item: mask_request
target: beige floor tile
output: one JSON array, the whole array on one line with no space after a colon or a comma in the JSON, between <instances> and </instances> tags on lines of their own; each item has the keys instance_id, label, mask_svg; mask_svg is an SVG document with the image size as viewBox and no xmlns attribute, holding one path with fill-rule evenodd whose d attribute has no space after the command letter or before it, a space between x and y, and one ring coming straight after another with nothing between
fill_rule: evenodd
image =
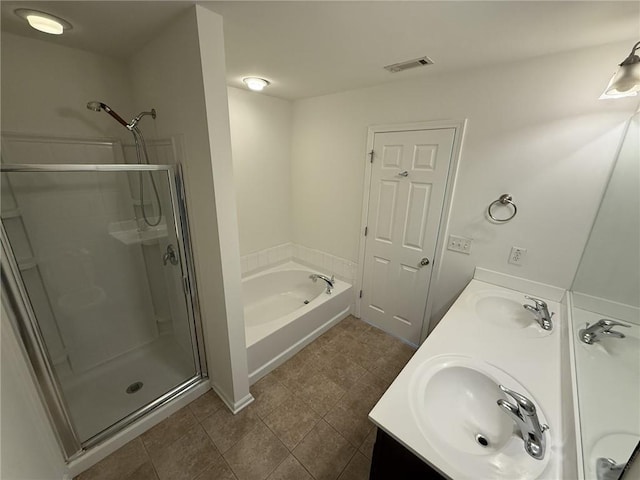
<instances>
[{"instance_id":1,"label":"beige floor tile","mask_svg":"<svg viewBox=\"0 0 640 480\"><path fill-rule=\"evenodd\" d=\"M350 332L358 335L364 331L365 331L368 325L367 323L350 315L337 324L335 328Z\"/></svg>"},{"instance_id":2,"label":"beige floor tile","mask_svg":"<svg viewBox=\"0 0 640 480\"><path fill-rule=\"evenodd\" d=\"M212 390L210 390L189 404L189 408L197 420L201 421L205 418L221 409L226 407L220 397Z\"/></svg>"},{"instance_id":3,"label":"beige floor tile","mask_svg":"<svg viewBox=\"0 0 640 480\"><path fill-rule=\"evenodd\" d=\"M137 469L128 476L123 478L122 480L158 480L158 477L151 461L149 461Z\"/></svg>"},{"instance_id":4,"label":"beige floor tile","mask_svg":"<svg viewBox=\"0 0 640 480\"><path fill-rule=\"evenodd\" d=\"M339 401L339 405L346 410L352 409L357 412L362 413L368 413L378 401L386 389L385 383L373 374L366 373L351 387Z\"/></svg>"},{"instance_id":5,"label":"beige floor tile","mask_svg":"<svg viewBox=\"0 0 640 480\"><path fill-rule=\"evenodd\" d=\"M342 406L336 405L325 415L324 420L333 427L356 448L361 445L374 426L368 419L368 411L360 411L350 405Z\"/></svg>"},{"instance_id":6,"label":"beige floor tile","mask_svg":"<svg viewBox=\"0 0 640 480\"><path fill-rule=\"evenodd\" d=\"M131 478L130 475L145 464L149 462L149 458L140 438L136 438L119 449L84 472L77 476L77 480L121 480L125 478Z\"/></svg>"},{"instance_id":7,"label":"beige floor tile","mask_svg":"<svg viewBox=\"0 0 640 480\"><path fill-rule=\"evenodd\" d=\"M300 398L312 407L319 415L324 416L340 399L345 394L345 390L330 379L324 373L317 373L308 379L308 380L297 392Z\"/></svg>"},{"instance_id":8,"label":"beige floor tile","mask_svg":"<svg viewBox=\"0 0 640 480\"><path fill-rule=\"evenodd\" d=\"M375 350L375 348L359 339L358 339L351 344L351 348L344 354L347 356L363 368L368 369L372 367L379 358L379 352Z\"/></svg>"},{"instance_id":9,"label":"beige floor tile","mask_svg":"<svg viewBox=\"0 0 640 480\"><path fill-rule=\"evenodd\" d=\"M367 372L363 367L359 365L352 359L345 355L340 353L335 355L326 361L323 372L327 377L345 390L346 390L351 386L361 377Z\"/></svg>"},{"instance_id":10,"label":"beige floor tile","mask_svg":"<svg viewBox=\"0 0 640 480\"><path fill-rule=\"evenodd\" d=\"M404 367L404 364L394 363L387 360L388 359L381 358L373 364L372 368L368 369L371 373L383 381L387 387L393 382L400 372Z\"/></svg>"},{"instance_id":11,"label":"beige floor tile","mask_svg":"<svg viewBox=\"0 0 640 480\"><path fill-rule=\"evenodd\" d=\"M194 480L237 480L237 478L228 465L222 458L221 461L217 462L210 466L203 472L197 476Z\"/></svg>"},{"instance_id":12,"label":"beige floor tile","mask_svg":"<svg viewBox=\"0 0 640 480\"><path fill-rule=\"evenodd\" d=\"M294 456L290 454L276 469L268 478L267 480L314 480L311 476L297 460Z\"/></svg>"},{"instance_id":13,"label":"beige floor tile","mask_svg":"<svg viewBox=\"0 0 640 480\"><path fill-rule=\"evenodd\" d=\"M317 423L321 417L305 402L296 396L292 396L283 402L279 407L274 410L264 419L264 423L270 428L289 450L293 450L295 447Z\"/></svg>"},{"instance_id":14,"label":"beige floor tile","mask_svg":"<svg viewBox=\"0 0 640 480\"><path fill-rule=\"evenodd\" d=\"M356 453L340 476L339 475L339 480L369 480L371 461L366 457L357 451Z\"/></svg>"},{"instance_id":15,"label":"beige floor tile","mask_svg":"<svg viewBox=\"0 0 640 480\"><path fill-rule=\"evenodd\" d=\"M264 480L276 469L290 453L280 440L263 424L244 437L224 454L224 457L239 480Z\"/></svg>"},{"instance_id":16,"label":"beige floor tile","mask_svg":"<svg viewBox=\"0 0 640 480\"><path fill-rule=\"evenodd\" d=\"M373 449L375 444L377 432L377 428L374 427L370 433L367 436L359 448L359 451L368 458L371 459L373 455Z\"/></svg>"},{"instance_id":17,"label":"beige floor tile","mask_svg":"<svg viewBox=\"0 0 640 480\"><path fill-rule=\"evenodd\" d=\"M295 457L316 480L335 480L340 474L351 458L355 450L353 446L336 431L325 422L321 420L301 442L293 451Z\"/></svg>"},{"instance_id":18,"label":"beige floor tile","mask_svg":"<svg viewBox=\"0 0 640 480\"><path fill-rule=\"evenodd\" d=\"M269 374L254 384L251 388L251 392L255 399L250 408L254 409L257 414L262 418L266 417L270 413L287 399L291 396L291 391L288 389L271 374Z\"/></svg>"},{"instance_id":19,"label":"beige floor tile","mask_svg":"<svg viewBox=\"0 0 640 480\"><path fill-rule=\"evenodd\" d=\"M198 423L195 417L189 408L185 407L170 416L140 436L147 451L152 457L157 452L178 439Z\"/></svg>"},{"instance_id":20,"label":"beige floor tile","mask_svg":"<svg viewBox=\"0 0 640 480\"><path fill-rule=\"evenodd\" d=\"M321 371L320 364L321 360L312 361L304 355L300 356L296 355L272 372L273 376L286 387L290 390L295 391L302 385L306 384L312 376Z\"/></svg>"},{"instance_id":21,"label":"beige floor tile","mask_svg":"<svg viewBox=\"0 0 640 480\"><path fill-rule=\"evenodd\" d=\"M225 408L220 410L202 421L201 424L220 452L224 453L230 448L262 423L260 419L253 409L249 408L244 409L235 415Z\"/></svg>"},{"instance_id":22,"label":"beige floor tile","mask_svg":"<svg viewBox=\"0 0 640 480\"><path fill-rule=\"evenodd\" d=\"M177 440L151 456L153 463L160 480L191 480L213 464L223 461L220 455L201 426L197 425Z\"/></svg>"}]
</instances>

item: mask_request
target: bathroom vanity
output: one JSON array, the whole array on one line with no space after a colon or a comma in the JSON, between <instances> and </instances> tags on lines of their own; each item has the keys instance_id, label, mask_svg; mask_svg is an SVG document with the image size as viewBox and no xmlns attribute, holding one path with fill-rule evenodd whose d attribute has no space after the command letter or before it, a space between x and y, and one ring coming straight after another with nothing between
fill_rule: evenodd
<instances>
[{"instance_id":1,"label":"bathroom vanity","mask_svg":"<svg viewBox=\"0 0 640 480\"><path fill-rule=\"evenodd\" d=\"M572 478L572 474L564 471L563 418L573 413L562 409L572 401L562 389L561 342L566 339L567 325L558 302L564 293L559 289L478 269L477 274L370 413L369 417L379 428L372 465L371 479L400 478L450 478L455 479L502 478L509 480ZM543 328L544 321L532 310L536 299L547 305L552 326L551 331ZM519 291L495 285L481 278L505 284L515 279ZM384 471L391 460L395 477ZM532 305L529 311L523 305Z\"/></svg>"}]
</instances>

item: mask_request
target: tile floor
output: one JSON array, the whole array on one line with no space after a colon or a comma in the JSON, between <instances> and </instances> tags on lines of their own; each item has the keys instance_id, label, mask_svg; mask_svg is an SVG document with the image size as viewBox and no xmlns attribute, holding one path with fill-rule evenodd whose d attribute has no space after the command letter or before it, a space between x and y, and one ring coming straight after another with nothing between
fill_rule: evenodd
<instances>
[{"instance_id":1,"label":"tile floor","mask_svg":"<svg viewBox=\"0 0 640 480\"><path fill-rule=\"evenodd\" d=\"M413 348L353 317L348 317L250 388L256 401L235 416L211 390L78 476L76 480L367 480L376 428L367 419L368 413L414 352Z\"/></svg>"}]
</instances>

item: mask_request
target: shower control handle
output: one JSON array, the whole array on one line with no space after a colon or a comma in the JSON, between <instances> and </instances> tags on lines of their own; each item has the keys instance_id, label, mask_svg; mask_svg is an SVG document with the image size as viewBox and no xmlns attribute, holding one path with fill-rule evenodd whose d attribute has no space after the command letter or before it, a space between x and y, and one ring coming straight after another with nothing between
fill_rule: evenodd
<instances>
[{"instance_id":1,"label":"shower control handle","mask_svg":"<svg viewBox=\"0 0 640 480\"><path fill-rule=\"evenodd\" d=\"M170 261L172 265L178 265L179 261L174 247L171 243L167 247L165 254L163 256L163 265L167 266L165 265Z\"/></svg>"}]
</instances>

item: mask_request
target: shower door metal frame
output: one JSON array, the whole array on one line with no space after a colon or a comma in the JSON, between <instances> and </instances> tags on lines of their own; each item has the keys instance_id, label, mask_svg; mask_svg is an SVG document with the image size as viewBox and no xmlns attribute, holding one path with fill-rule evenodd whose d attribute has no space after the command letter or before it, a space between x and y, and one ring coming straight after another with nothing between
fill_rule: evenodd
<instances>
[{"instance_id":1,"label":"shower door metal frame","mask_svg":"<svg viewBox=\"0 0 640 480\"><path fill-rule=\"evenodd\" d=\"M195 279L194 261L191 249L186 201L181 165L81 164L25 164L17 165L1 164L0 173L51 172L166 172L167 176L175 230L182 267L181 277L187 312L195 369L195 375L154 400L85 441L81 441L74 426L59 382L40 329L3 223L0 224L0 236L2 256L0 267L2 286L2 300L13 313L18 336L46 411L66 461L70 461L80 456L88 449L112 436L151 411L206 380L208 376L199 304Z\"/></svg>"}]
</instances>

